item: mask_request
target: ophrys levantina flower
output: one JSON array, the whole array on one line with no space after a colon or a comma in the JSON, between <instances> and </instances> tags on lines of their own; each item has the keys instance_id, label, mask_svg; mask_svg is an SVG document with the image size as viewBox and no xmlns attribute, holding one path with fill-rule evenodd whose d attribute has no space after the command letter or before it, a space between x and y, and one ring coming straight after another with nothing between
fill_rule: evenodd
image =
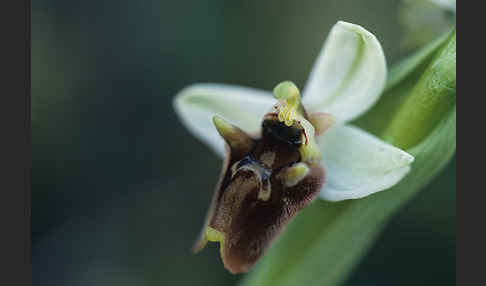
<instances>
[{"instance_id":1,"label":"ophrys levantina flower","mask_svg":"<svg viewBox=\"0 0 486 286\"><path fill-rule=\"evenodd\" d=\"M317 61L301 98L298 88L292 82L284 82L275 87L272 98L270 93L247 88L212 84L197 84L182 90L175 99L175 108L186 127L224 158L222 173L199 240L193 250L198 251L209 241L220 242L221 255L226 268L234 273L246 272L262 255L276 236L296 213L308 204L318 195L323 199L333 201L360 198L390 188L403 178L410 169L413 157L407 153L358 128L345 124L368 110L378 99L383 89L386 76L386 64L380 44L372 34L359 26L339 21L334 27Z\"/></svg>"},{"instance_id":2,"label":"ophrys levantina flower","mask_svg":"<svg viewBox=\"0 0 486 286\"><path fill-rule=\"evenodd\" d=\"M314 128L310 122L301 103L298 89L292 83L286 82L276 87L275 95L280 101L263 117L260 136L252 137L244 131L217 116L212 119L219 133L225 140L229 149L222 176L207 225L204 230L203 236L195 247L196 251L202 248L208 240L221 242L221 254L226 268L235 273L246 272L261 255L269 243L296 212L309 203L319 192L324 180L324 170L319 163L321 159L319 148L314 141ZM326 115L315 116L322 130L331 122Z\"/></svg>"}]
</instances>

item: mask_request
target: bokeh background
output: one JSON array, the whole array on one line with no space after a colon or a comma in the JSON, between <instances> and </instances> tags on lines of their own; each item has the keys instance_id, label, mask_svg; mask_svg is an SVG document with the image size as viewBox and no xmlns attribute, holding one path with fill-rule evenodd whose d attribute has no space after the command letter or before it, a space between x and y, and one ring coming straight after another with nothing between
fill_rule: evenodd
<instances>
[{"instance_id":1,"label":"bokeh background","mask_svg":"<svg viewBox=\"0 0 486 286\"><path fill-rule=\"evenodd\" d=\"M235 285L241 277L231 275L223 269L216 245L211 245L198 255L191 255L190 248L200 229L220 170L220 160L185 130L174 113L171 102L174 95L184 86L197 82L224 82L270 90L280 81L289 79L303 86L312 65L332 25L339 19L362 25L375 34L381 42L390 66L425 42L422 32L432 33L426 39L430 39L450 22L451 13L433 12L435 17L426 16L422 29L410 29L422 13L409 13L404 2L396 0L361 1L341 0L317 1L266 1L190 0L168 1L159 0L127 1L93 0L89 1L35 0L32 4L32 134L33 156L32 185L32 257L34 285ZM455 205L456 165L455 158L436 179L398 212L347 280L344 285L455 285L456 210ZM433 21L434 17L444 21L441 25Z\"/></svg>"}]
</instances>

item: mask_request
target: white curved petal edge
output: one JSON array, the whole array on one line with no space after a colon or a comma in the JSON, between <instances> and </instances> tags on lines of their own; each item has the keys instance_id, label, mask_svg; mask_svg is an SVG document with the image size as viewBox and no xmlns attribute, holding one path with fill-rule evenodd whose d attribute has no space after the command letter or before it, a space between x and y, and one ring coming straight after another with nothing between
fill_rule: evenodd
<instances>
[{"instance_id":1,"label":"white curved petal edge","mask_svg":"<svg viewBox=\"0 0 486 286\"><path fill-rule=\"evenodd\" d=\"M303 93L303 102L307 110L312 112L317 111L333 114L341 122L347 122L366 112L379 98L384 88L387 75L386 60L381 46L375 36L360 26L345 22L339 21L332 29L315 63Z\"/></svg>"},{"instance_id":2,"label":"white curved petal edge","mask_svg":"<svg viewBox=\"0 0 486 286\"><path fill-rule=\"evenodd\" d=\"M366 132L359 128L348 125L339 125L331 128L320 137L319 145L323 155L323 163L327 173L326 183L320 193L320 197L329 201L337 201L362 198L377 192L385 190L390 188L400 181L410 170L414 157L406 152L385 142L371 134Z\"/></svg>"},{"instance_id":3,"label":"white curved petal edge","mask_svg":"<svg viewBox=\"0 0 486 286\"><path fill-rule=\"evenodd\" d=\"M251 134L259 132L261 121L264 115L276 102L271 93L250 88L220 84L195 84L181 90L175 97L173 101L174 107L182 122L189 131L208 146L223 159L225 152L225 144L213 124L212 119L213 115L219 115Z\"/></svg>"}]
</instances>

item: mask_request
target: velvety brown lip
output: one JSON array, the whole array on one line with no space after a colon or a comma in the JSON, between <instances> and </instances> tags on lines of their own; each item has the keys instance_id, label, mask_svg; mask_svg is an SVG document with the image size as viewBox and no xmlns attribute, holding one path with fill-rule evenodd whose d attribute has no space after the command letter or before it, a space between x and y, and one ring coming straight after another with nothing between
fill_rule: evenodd
<instances>
[{"instance_id":1,"label":"velvety brown lip","mask_svg":"<svg viewBox=\"0 0 486 286\"><path fill-rule=\"evenodd\" d=\"M251 147L235 150L227 143L227 158L223 166L222 174L207 217L207 222L202 232L200 240L196 243L194 250L199 251L207 241L205 234L208 227L222 234L221 249L221 256L225 267L232 273L243 273L249 271L254 264L265 252L272 242L299 210L306 206L315 198L324 182L325 175L322 166L301 161L301 157L298 149L302 142L295 139L302 136L303 129L294 127L282 126L275 115L268 114L264 118L263 127L259 138L246 141L250 137L239 128L232 130L230 138L225 140L235 140L239 142L247 142ZM309 171L297 184L289 186L284 183L285 177L285 171L302 162ZM258 160L266 153L274 154L271 166L266 166ZM244 140L234 139L235 134L239 136L247 136ZM262 190L270 193L268 197L259 195ZM242 154L241 150L250 150L247 154Z\"/></svg>"}]
</instances>

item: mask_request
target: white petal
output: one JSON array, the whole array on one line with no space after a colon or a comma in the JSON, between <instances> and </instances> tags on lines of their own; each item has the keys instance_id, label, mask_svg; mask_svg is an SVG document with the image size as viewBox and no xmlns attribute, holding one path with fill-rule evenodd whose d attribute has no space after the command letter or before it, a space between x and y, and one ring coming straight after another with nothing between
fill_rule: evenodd
<instances>
[{"instance_id":1,"label":"white petal","mask_svg":"<svg viewBox=\"0 0 486 286\"><path fill-rule=\"evenodd\" d=\"M382 48L375 36L360 26L340 21L334 25L326 42L314 66L303 93L303 102L308 111L317 111L330 113L342 122L349 121L359 116L371 107L378 99L385 85L387 71L385 59Z\"/></svg>"},{"instance_id":2,"label":"white petal","mask_svg":"<svg viewBox=\"0 0 486 286\"><path fill-rule=\"evenodd\" d=\"M336 201L361 198L380 191L388 189L400 181L410 170L414 157L407 153L356 127L348 125L339 125L330 128L320 139L319 145L323 154L323 163L327 173L327 181L323 187L320 194L321 198L331 201Z\"/></svg>"},{"instance_id":3,"label":"white petal","mask_svg":"<svg viewBox=\"0 0 486 286\"><path fill-rule=\"evenodd\" d=\"M218 133L212 122L213 115L219 115L251 134L259 131L261 123L264 115L276 102L271 93L254 89L228 85L218 84L195 84L184 89L177 94L174 100L174 107L184 125L198 138L205 143L220 156L224 157L224 141Z\"/></svg>"}]
</instances>

